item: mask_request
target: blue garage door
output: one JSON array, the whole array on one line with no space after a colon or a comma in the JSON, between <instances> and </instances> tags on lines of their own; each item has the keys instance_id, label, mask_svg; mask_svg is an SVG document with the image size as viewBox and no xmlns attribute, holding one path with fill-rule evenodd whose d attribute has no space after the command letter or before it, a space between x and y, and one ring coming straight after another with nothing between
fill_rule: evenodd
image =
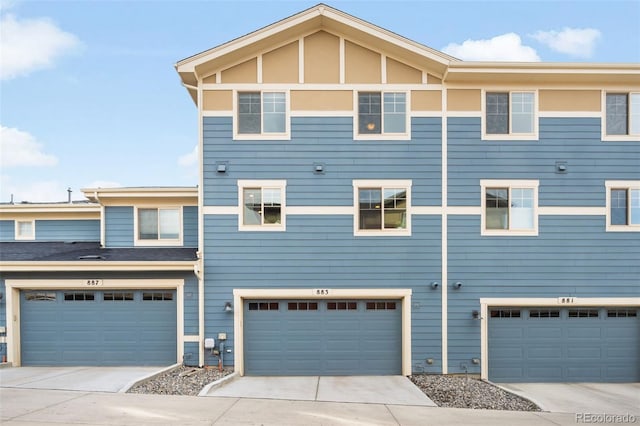
<instances>
[{"instance_id":1,"label":"blue garage door","mask_svg":"<svg viewBox=\"0 0 640 426\"><path fill-rule=\"evenodd\" d=\"M55 291L39 291L23 291L21 297L21 356L23 365L72 365L117 366L140 365L168 365L176 362L177 332L175 290L125 290L77 291L73 290Z\"/></svg>"},{"instance_id":2,"label":"blue garage door","mask_svg":"<svg viewBox=\"0 0 640 426\"><path fill-rule=\"evenodd\" d=\"M247 300L244 305L244 354L246 375L393 375L401 373L402 334L401 329L401 302L396 300L383 301L377 300Z\"/></svg>"},{"instance_id":3,"label":"blue garage door","mask_svg":"<svg viewBox=\"0 0 640 426\"><path fill-rule=\"evenodd\" d=\"M489 380L496 382L631 382L640 381L640 321L638 308L603 307L599 308L490 308L488 330Z\"/></svg>"}]
</instances>

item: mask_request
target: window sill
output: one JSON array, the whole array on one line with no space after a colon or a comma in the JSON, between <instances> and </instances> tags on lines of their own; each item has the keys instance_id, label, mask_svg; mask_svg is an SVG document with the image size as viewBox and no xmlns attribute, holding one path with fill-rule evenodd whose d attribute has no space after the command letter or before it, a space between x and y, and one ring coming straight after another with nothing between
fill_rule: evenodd
<instances>
[{"instance_id":1,"label":"window sill","mask_svg":"<svg viewBox=\"0 0 640 426\"><path fill-rule=\"evenodd\" d=\"M640 232L640 225L607 225L606 230L606 232Z\"/></svg>"},{"instance_id":2,"label":"window sill","mask_svg":"<svg viewBox=\"0 0 640 426\"><path fill-rule=\"evenodd\" d=\"M251 141L260 140L291 140L291 135L287 133L283 134L277 133L279 134L234 134L233 140Z\"/></svg>"},{"instance_id":3,"label":"window sill","mask_svg":"<svg viewBox=\"0 0 640 426\"><path fill-rule=\"evenodd\" d=\"M483 134L481 138L482 140L487 141L538 141L540 137L536 134Z\"/></svg>"},{"instance_id":4,"label":"window sill","mask_svg":"<svg viewBox=\"0 0 640 426\"><path fill-rule=\"evenodd\" d=\"M171 240L135 240L134 246L141 247L180 247L184 245L182 239L173 239Z\"/></svg>"},{"instance_id":5,"label":"window sill","mask_svg":"<svg viewBox=\"0 0 640 426\"><path fill-rule=\"evenodd\" d=\"M356 134L354 136L354 140L371 141L380 141L399 140L406 141L411 140L411 134L368 134L364 135Z\"/></svg>"},{"instance_id":6,"label":"window sill","mask_svg":"<svg viewBox=\"0 0 640 426\"><path fill-rule=\"evenodd\" d=\"M273 225L275 226L261 225L253 226L241 225L238 229L239 231L244 232L285 232L287 228L283 225Z\"/></svg>"},{"instance_id":7,"label":"window sill","mask_svg":"<svg viewBox=\"0 0 640 426\"><path fill-rule=\"evenodd\" d=\"M357 230L354 232L354 236L361 237L378 237L399 236L406 237L411 236L411 231L408 229L400 229L398 230Z\"/></svg>"},{"instance_id":8,"label":"window sill","mask_svg":"<svg viewBox=\"0 0 640 426\"><path fill-rule=\"evenodd\" d=\"M603 135L602 137L602 141L605 142L640 142L640 135Z\"/></svg>"},{"instance_id":9,"label":"window sill","mask_svg":"<svg viewBox=\"0 0 640 426\"><path fill-rule=\"evenodd\" d=\"M495 236L514 237L518 237L527 236L531 237L538 236L539 234L537 229L527 230L489 230L483 229L481 232L481 236Z\"/></svg>"}]
</instances>

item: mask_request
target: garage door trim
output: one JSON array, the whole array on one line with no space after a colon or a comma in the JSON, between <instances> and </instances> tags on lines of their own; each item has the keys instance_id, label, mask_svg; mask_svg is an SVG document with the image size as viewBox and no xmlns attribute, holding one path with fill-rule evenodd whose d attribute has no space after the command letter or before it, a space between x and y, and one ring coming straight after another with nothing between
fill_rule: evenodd
<instances>
[{"instance_id":1,"label":"garage door trim","mask_svg":"<svg viewBox=\"0 0 640 426\"><path fill-rule=\"evenodd\" d=\"M244 330L243 326L244 308L244 299L370 299L396 299L401 301L402 309L402 319L401 323L402 333L402 375L411 375L411 289L340 289L324 288L322 289L234 289L234 312L235 371L242 376L244 375Z\"/></svg>"},{"instance_id":2,"label":"garage door trim","mask_svg":"<svg viewBox=\"0 0 640 426\"><path fill-rule=\"evenodd\" d=\"M48 280L18 279L9 279L5 281L6 297L6 315L8 320L6 325L7 361L17 367L21 365L21 356L20 323L21 319L20 310L20 291L25 290L33 290L37 289L48 290L109 290L136 289L140 290L149 289L171 289L176 291L176 306L177 316L176 320L177 332L176 351L177 357L176 362L182 361L184 350L184 337L183 333L184 327L183 313L184 299L184 279L103 279L97 280L95 275L84 279L52 279ZM95 287L89 284L100 282L102 285Z\"/></svg>"},{"instance_id":3,"label":"garage door trim","mask_svg":"<svg viewBox=\"0 0 640 426\"><path fill-rule=\"evenodd\" d=\"M481 379L488 380L489 367L488 350L488 313L490 308L495 307L501 307L505 308L514 307L556 307L560 308L581 307L640 307L640 297L610 298L586 298L571 296L565 297L541 298L480 298L481 312Z\"/></svg>"}]
</instances>

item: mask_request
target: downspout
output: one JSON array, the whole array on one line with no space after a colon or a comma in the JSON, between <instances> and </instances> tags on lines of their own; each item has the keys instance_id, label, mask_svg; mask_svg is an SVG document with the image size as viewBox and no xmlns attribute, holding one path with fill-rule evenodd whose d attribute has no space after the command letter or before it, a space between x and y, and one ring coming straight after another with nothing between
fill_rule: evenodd
<instances>
[{"instance_id":1,"label":"downspout","mask_svg":"<svg viewBox=\"0 0 640 426\"><path fill-rule=\"evenodd\" d=\"M203 164L203 119L202 102L203 98L202 87L202 79L198 77L198 85L196 87L182 83L184 87L197 91L198 125L198 165L199 169L198 200L198 261L200 268L200 273L198 277L198 322L199 338L198 342L199 346L199 366L204 366L205 359L204 348L205 324L205 298L204 294L205 290L204 251L204 216L203 212L204 202L203 185L204 187Z\"/></svg>"}]
</instances>

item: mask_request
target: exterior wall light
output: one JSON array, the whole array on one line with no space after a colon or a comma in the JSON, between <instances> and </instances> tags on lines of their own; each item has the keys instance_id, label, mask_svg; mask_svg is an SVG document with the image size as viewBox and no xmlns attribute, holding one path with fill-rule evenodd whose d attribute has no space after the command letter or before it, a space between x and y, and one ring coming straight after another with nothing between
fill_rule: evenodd
<instances>
[{"instance_id":1,"label":"exterior wall light","mask_svg":"<svg viewBox=\"0 0 640 426\"><path fill-rule=\"evenodd\" d=\"M480 314L478 310L473 310L472 313L472 317L474 320L478 320L481 319Z\"/></svg>"},{"instance_id":2,"label":"exterior wall light","mask_svg":"<svg viewBox=\"0 0 640 426\"><path fill-rule=\"evenodd\" d=\"M225 312L233 312L233 308L231 302L225 302L224 309Z\"/></svg>"},{"instance_id":3,"label":"exterior wall light","mask_svg":"<svg viewBox=\"0 0 640 426\"><path fill-rule=\"evenodd\" d=\"M462 282L458 281L454 283L453 282L452 288L453 286L453 289L459 290L462 286Z\"/></svg>"},{"instance_id":4,"label":"exterior wall light","mask_svg":"<svg viewBox=\"0 0 640 426\"><path fill-rule=\"evenodd\" d=\"M431 289L435 290L438 289L439 285L440 284L436 281L432 281L430 285Z\"/></svg>"}]
</instances>

